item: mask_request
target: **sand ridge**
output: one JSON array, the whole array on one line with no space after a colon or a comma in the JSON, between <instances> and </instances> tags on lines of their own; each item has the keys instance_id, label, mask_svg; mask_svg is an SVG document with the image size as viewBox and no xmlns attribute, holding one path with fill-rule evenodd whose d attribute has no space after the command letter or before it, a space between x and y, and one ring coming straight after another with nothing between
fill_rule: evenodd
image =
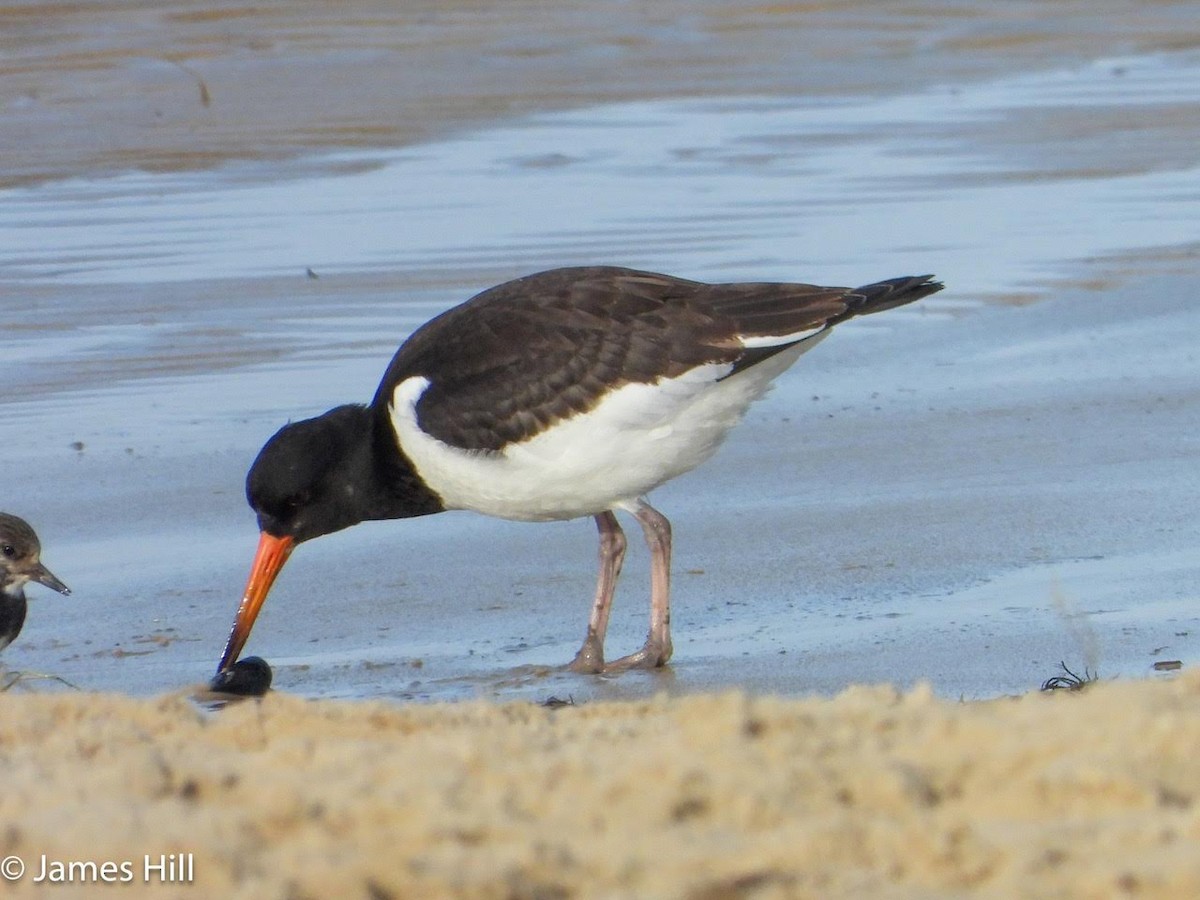
<instances>
[{"instance_id":1,"label":"sand ridge","mask_svg":"<svg viewBox=\"0 0 1200 900\"><path fill-rule=\"evenodd\" d=\"M206 714L180 694L145 700L98 694L5 695L0 698L0 759L7 777L0 805L5 855L18 854L30 869L14 896L34 896L40 859L134 861L129 891L157 896L447 897L1038 896L1200 896L1200 821L1194 799L1200 788L1200 673L1192 671L1168 682L1099 682L1080 692L961 703L936 699L927 688L852 687L832 699L753 698L739 692L627 703L595 703L549 709L526 703L422 705L307 700L280 694ZM142 858L192 853L194 884L144 882ZM54 884L53 896L94 896L95 884Z\"/></svg>"}]
</instances>

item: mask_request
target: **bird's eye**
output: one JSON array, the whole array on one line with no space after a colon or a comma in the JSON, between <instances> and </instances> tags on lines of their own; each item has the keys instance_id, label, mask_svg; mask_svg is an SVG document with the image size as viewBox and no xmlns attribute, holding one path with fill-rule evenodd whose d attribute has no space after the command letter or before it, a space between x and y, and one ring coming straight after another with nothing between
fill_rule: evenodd
<instances>
[{"instance_id":1,"label":"bird's eye","mask_svg":"<svg viewBox=\"0 0 1200 900\"><path fill-rule=\"evenodd\" d=\"M14 546L10 544L5 544L0 548L0 552L5 557L10 559L15 558L17 554Z\"/></svg>"}]
</instances>

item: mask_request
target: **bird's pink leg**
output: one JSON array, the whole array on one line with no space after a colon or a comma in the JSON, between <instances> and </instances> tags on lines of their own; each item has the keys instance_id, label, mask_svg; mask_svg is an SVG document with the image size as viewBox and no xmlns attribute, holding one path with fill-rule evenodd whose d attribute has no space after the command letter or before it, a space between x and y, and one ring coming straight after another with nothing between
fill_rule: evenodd
<instances>
[{"instance_id":1,"label":"bird's pink leg","mask_svg":"<svg viewBox=\"0 0 1200 900\"><path fill-rule=\"evenodd\" d=\"M582 673L599 673L605 670L603 649L616 583L622 566L627 544L625 535L612 511L605 511L594 516L600 535L600 568L595 595L585 639L581 648L567 668Z\"/></svg>"},{"instance_id":2,"label":"bird's pink leg","mask_svg":"<svg viewBox=\"0 0 1200 900\"><path fill-rule=\"evenodd\" d=\"M673 650L670 635L670 588L671 526L668 519L640 498L630 510L642 526L651 555L651 610L649 634L643 648L635 653L621 658L604 666L604 671L619 671L631 668L655 668L664 666L670 658Z\"/></svg>"}]
</instances>

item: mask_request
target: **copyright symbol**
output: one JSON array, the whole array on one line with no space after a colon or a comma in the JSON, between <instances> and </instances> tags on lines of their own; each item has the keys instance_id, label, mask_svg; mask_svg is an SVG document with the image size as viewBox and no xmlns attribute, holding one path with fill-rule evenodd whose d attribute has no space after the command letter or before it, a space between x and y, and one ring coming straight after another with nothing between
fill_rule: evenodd
<instances>
[{"instance_id":1,"label":"copyright symbol","mask_svg":"<svg viewBox=\"0 0 1200 900\"><path fill-rule=\"evenodd\" d=\"M0 874L6 881L16 881L22 878L25 871L25 865L23 861L19 856L11 855L0 861Z\"/></svg>"}]
</instances>

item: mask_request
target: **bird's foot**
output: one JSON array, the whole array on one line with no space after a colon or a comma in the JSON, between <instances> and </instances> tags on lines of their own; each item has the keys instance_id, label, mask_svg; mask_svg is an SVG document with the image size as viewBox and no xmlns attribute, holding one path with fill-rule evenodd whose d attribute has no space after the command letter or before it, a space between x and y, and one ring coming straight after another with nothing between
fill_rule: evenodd
<instances>
[{"instance_id":1,"label":"bird's foot","mask_svg":"<svg viewBox=\"0 0 1200 900\"><path fill-rule=\"evenodd\" d=\"M589 634L574 659L567 667L571 671L583 674L599 674L606 670L603 657L603 646L595 634Z\"/></svg>"},{"instance_id":2,"label":"bird's foot","mask_svg":"<svg viewBox=\"0 0 1200 900\"><path fill-rule=\"evenodd\" d=\"M603 644L593 635L589 635L571 663L566 668L571 671L583 674L612 674L634 669L652 669L664 667L672 656L672 648L669 638L666 642L649 638L643 647L638 651L609 663L604 663Z\"/></svg>"},{"instance_id":3,"label":"bird's foot","mask_svg":"<svg viewBox=\"0 0 1200 900\"><path fill-rule=\"evenodd\" d=\"M77 691L82 690L76 685L58 675L35 672L17 671L0 671L0 693L6 692L12 689L18 684L37 680L53 681Z\"/></svg>"},{"instance_id":4,"label":"bird's foot","mask_svg":"<svg viewBox=\"0 0 1200 900\"><path fill-rule=\"evenodd\" d=\"M648 639L642 649L632 654L620 658L603 666L602 671L606 674L626 671L632 669L654 669L664 667L672 656L672 647L669 641L665 642L658 640Z\"/></svg>"}]
</instances>

